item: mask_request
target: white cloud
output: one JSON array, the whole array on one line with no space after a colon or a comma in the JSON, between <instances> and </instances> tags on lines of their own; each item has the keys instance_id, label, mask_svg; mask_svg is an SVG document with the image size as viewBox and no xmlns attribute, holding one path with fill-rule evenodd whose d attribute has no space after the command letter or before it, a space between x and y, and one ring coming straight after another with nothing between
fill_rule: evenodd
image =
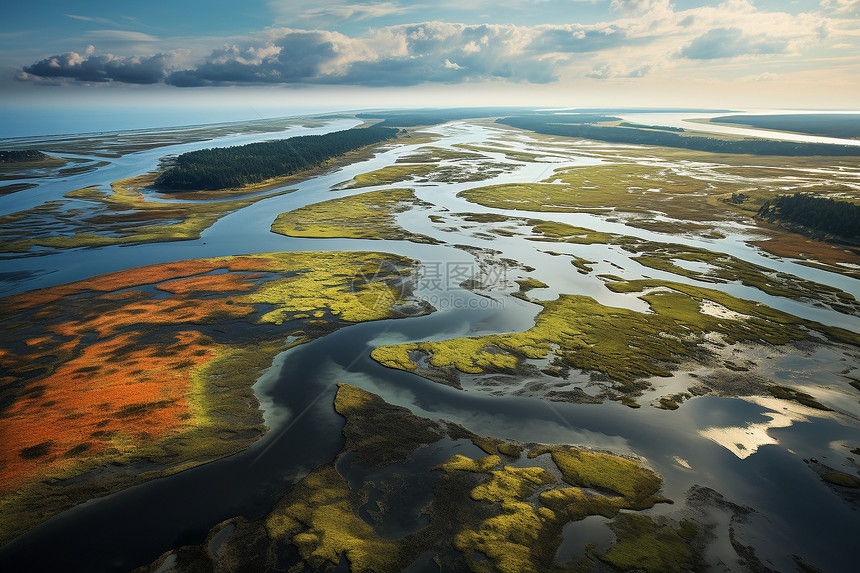
<instances>
[{"instance_id":1,"label":"white cloud","mask_svg":"<svg viewBox=\"0 0 860 573\"><path fill-rule=\"evenodd\" d=\"M823 0L820 4L823 9L841 17L845 17L860 18L860 0Z\"/></svg>"},{"instance_id":2,"label":"white cloud","mask_svg":"<svg viewBox=\"0 0 860 573\"><path fill-rule=\"evenodd\" d=\"M763 34L747 34L736 28L715 28L696 38L681 50L680 55L688 59L701 60L722 59L750 55L775 54L784 53L788 48L788 40Z\"/></svg>"},{"instance_id":3,"label":"white cloud","mask_svg":"<svg viewBox=\"0 0 860 573\"><path fill-rule=\"evenodd\" d=\"M397 2L389 2L345 3L341 1L318 0L314 1L298 0L270 0L269 5L277 15L278 23L294 25L300 23L328 24L346 21L359 21L404 14L415 7L405 6Z\"/></svg>"},{"instance_id":4,"label":"white cloud","mask_svg":"<svg viewBox=\"0 0 860 573\"><path fill-rule=\"evenodd\" d=\"M648 65L644 65L633 68L628 68L614 64L605 64L585 73L586 77L599 79L618 78L637 78L645 76L651 70L652 66Z\"/></svg>"},{"instance_id":5,"label":"white cloud","mask_svg":"<svg viewBox=\"0 0 860 573\"><path fill-rule=\"evenodd\" d=\"M81 21L93 22L101 24L116 26L117 24L111 20L105 18L99 17L84 16L80 15L70 14L65 14L65 17Z\"/></svg>"},{"instance_id":6,"label":"white cloud","mask_svg":"<svg viewBox=\"0 0 860 573\"><path fill-rule=\"evenodd\" d=\"M762 72L764 73L744 77L740 80L754 81L758 82L765 81L773 81L779 79L780 77L779 75L771 72Z\"/></svg>"},{"instance_id":7,"label":"white cloud","mask_svg":"<svg viewBox=\"0 0 860 573\"><path fill-rule=\"evenodd\" d=\"M94 30L86 33L84 37L98 43L107 42L149 43L161 42L161 39L148 34L133 31L117 30Z\"/></svg>"},{"instance_id":8,"label":"white cloud","mask_svg":"<svg viewBox=\"0 0 860 573\"><path fill-rule=\"evenodd\" d=\"M54 83L70 80L87 83L105 83L114 82L134 84L153 84L162 82L173 63L173 54L161 53L146 57L121 57L110 54L95 55L94 46L88 46L84 54L70 52L49 57L24 68L16 78L25 81L32 81L36 79L47 80Z\"/></svg>"},{"instance_id":9,"label":"white cloud","mask_svg":"<svg viewBox=\"0 0 860 573\"><path fill-rule=\"evenodd\" d=\"M610 6L610 10L626 14L661 13L671 12L674 7L668 0L612 0Z\"/></svg>"},{"instance_id":10,"label":"white cloud","mask_svg":"<svg viewBox=\"0 0 860 573\"><path fill-rule=\"evenodd\" d=\"M749 0L735 0L678 11L668 0L613 0L609 14L614 20L589 24L574 23L531 25L469 24L434 21L376 27L354 35L317 28L272 27L245 38L173 40L173 47L185 46L193 49L180 67L180 50L161 50L172 55L165 61L165 82L180 86L254 84L347 84L377 86L413 85L426 82L498 81L544 83L561 80L631 78L695 66L696 74L736 74L735 79L764 72L753 67L754 62L773 58L800 64L825 37L831 45L857 45L857 28L820 12L796 13L757 9ZM322 1L271 2L286 14L326 19L370 19L399 14L413 8L394 2L367 2L355 4ZM81 39L111 49L112 53L151 58L156 47L169 46L172 42L137 32L97 29ZM860 0L824 0L828 9L843 11ZM27 73L30 80L46 67L37 62ZM95 63L98 56L92 53L82 56ZM731 72L723 64L734 61ZM66 55L51 56L61 62ZM80 80L78 73L68 77Z\"/></svg>"}]
</instances>

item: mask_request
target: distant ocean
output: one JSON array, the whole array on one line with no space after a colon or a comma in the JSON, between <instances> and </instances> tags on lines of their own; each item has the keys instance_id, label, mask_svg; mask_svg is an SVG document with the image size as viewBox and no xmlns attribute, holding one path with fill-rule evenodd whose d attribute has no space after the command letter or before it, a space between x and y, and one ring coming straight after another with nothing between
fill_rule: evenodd
<instances>
[{"instance_id":1,"label":"distant ocean","mask_svg":"<svg viewBox=\"0 0 860 573\"><path fill-rule=\"evenodd\" d=\"M282 108L278 109L224 108L120 108L116 107L88 108L7 107L0 110L0 139L37 136L161 128L285 117L338 111L330 108Z\"/></svg>"}]
</instances>

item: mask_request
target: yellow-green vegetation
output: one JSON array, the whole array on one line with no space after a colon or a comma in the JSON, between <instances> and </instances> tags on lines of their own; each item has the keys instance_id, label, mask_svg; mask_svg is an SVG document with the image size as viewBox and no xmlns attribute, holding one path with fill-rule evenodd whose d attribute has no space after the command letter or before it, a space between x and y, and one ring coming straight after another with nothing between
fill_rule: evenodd
<instances>
[{"instance_id":1,"label":"yellow-green vegetation","mask_svg":"<svg viewBox=\"0 0 860 573\"><path fill-rule=\"evenodd\" d=\"M559 566L553 563L555 552L561 541L561 529L565 523L592 515L615 516L622 509L642 510L666 500L655 495L662 485L660 477L633 460L606 453L585 451L577 448L535 446L527 456L532 459L549 452L564 482L576 487L565 487L554 473L543 467L523 467L501 466L497 456L473 460L459 454L439 467L450 474L458 472L487 473L487 477L470 491L471 500L493 503L502 511L483 520L474 528L460 531L454 539L455 547L462 551L471 571L506 571L513 572L559 570Z\"/></svg>"},{"instance_id":2,"label":"yellow-green vegetation","mask_svg":"<svg viewBox=\"0 0 860 573\"><path fill-rule=\"evenodd\" d=\"M618 514L622 509L641 510L667 500L657 495L662 483L661 479L655 473L633 460L601 452L592 452L570 447L536 448L529 453L529 458L549 452L562 474L564 481L574 487L549 490L541 494L540 500L547 508L566 514L569 519L576 520L595 515L611 518Z\"/></svg>"},{"instance_id":3,"label":"yellow-green vegetation","mask_svg":"<svg viewBox=\"0 0 860 573\"><path fill-rule=\"evenodd\" d=\"M690 221L662 220L656 220L647 215L644 215L625 219L624 223L628 226L660 233L672 235L679 235L688 234L697 235L709 239L722 239L727 236L719 231L713 229L710 224L696 223Z\"/></svg>"},{"instance_id":4,"label":"yellow-green vegetation","mask_svg":"<svg viewBox=\"0 0 860 573\"><path fill-rule=\"evenodd\" d=\"M429 237L409 232L395 224L394 214L404 211L415 205L425 205L408 189L390 189L370 192L329 200L299 208L279 215L270 228L273 232L289 236L323 238L332 237L374 239L405 240L421 243L435 243L435 240Z\"/></svg>"},{"instance_id":5,"label":"yellow-green vegetation","mask_svg":"<svg viewBox=\"0 0 860 573\"><path fill-rule=\"evenodd\" d=\"M355 176L350 185L346 188L356 188L391 184L406 181L410 181L417 178L426 177L438 168L432 164L410 164L408 165L392 165L373 171Z\"/></svg>"},{"instance_id":6,"label":"yellow-green vegetation","mask_svg":"<svg viewBox=\"0 0 860 573\"><path fill-rule=\"evenodd\" d=\"M556 483L555 477L545 469L538 467L522 468L506 466L498 470L488 471L489 477L471 490L471 498L476 501L492 504L502 511L482 521L474 528L463 529L454 537L454 546L463 553L467 564L472 571L495 571L516 573L545 571L547 567L551 567L554 554L561 541L561 527L566 520L560 519L552 510L527 502L538 489L548 484Z\"/></svg>"},{"instance_id":7,"label":"yellow-green vegetation","mask_svg":"<svg viewBox=\"0 0 860 573\"><path fill-rule=\"evenodd\" d=\"M823 474L822 478L826 481L833 484L848 488L860 488L860 479L853 475L836 471Z\"/></svg>"},{"instance_id":8,"label":"yellow-green vegetation","mask_svg":"<svg viewBox=\"0 0 860 573\"><path fill-rule=\"evenodd\" d=\"M678 409L685 399L691 397L691 394L687 392L682 392L667 396L661 397L657 406L658 408L666 410L674 410Z\"/></svg>"},{"instance_id":9,"label":"yellow-green vegetation","mask_svg":"<svg viewBox=\"0 0 860 573\"><path fill-rule=\"evenodd\" d=\"M525 279L521 279L514 281L518 284L520 288L518 292L512 295L525 300L529 300L529 299L526 293L532 289L548 288L548 285L533 277L529 277Z\"/></svg>"},{"instance_id":10,"label":"yellow-green vegetation","mask_svg":"<svg viewBox=\"0 0 860 573\"><path fill-rule=\"evenodd\" d=\"M545 469L538 467L520 467L504 466L503 470L490 471L491 479L484 482L472 490L472 498L476 500L484 500L496 503L502 503L512 498L526 498L542 486L556 482L555 477ZM472 470L485 472L498 465L498 459L495 463L483 470Z\"/></svg>"},{"instance_id":11,"label":"yellow-green vegetation","mask_svg":"<svg viewBox=\"0 0 860 573\"><path fill-rule=\"evenodd\" d=\"M456 215L464 220L470 222L488 223L501 222L506 222L510 220L508 216L491 213L465 213Z\"/></svg>"},{"instance_id":12,"label":"yellow-green vegetation","mask_svg":"<svg viewBox=\"0 0 860 573\"><path fill-rule=\"evenodd\" d=\"M410 353L415 352L430 354L430 365L439 368L451 366L464 373L478 374L489 371L510 371L518 365L518 357L509 352L507 346L500 346L495 338L486 340L482 338L463 338L440 342L426 342L381 346L372 351L371 356L386 367L414 370L418 369L418 364L409 357ZM536 350L535 358L545 358L546 351Z\"/></svg>"},{"instance_id":13,"label":"yellow-green vegetation","mask_svg":"<svg viewBox=\"0 0 860 573\"><path fill-rule=\"evenodd\" d=\"M152 184L156 174L150 174L111 183L112 193L106 195L94 187L71 191L66 197L86 201L88 211L77 209L66 211L63 202L50 202L29 210L0 217L0 252L25 252L35 247L57 249L198 239L203 231L226 214L248 206L264 198L281 195L291 191L283 191L260 197L201 203L175 203L146 201L139 189ZM90 231L95 225L100 230L99 235Z\"/></svg>"},{"instance_id":14,"label":"yellow-green vegetation","mask_svg":"<svg viewBox=\"0 0 860 573\"><path fill-rule=\"evenodd\" d=\"M443 161L485 160L487 156L477 153L443 148L432 146L426 146L418 149L412 154L398 158L396 163L437 163Z\"/></svg>"},{"instance_id":15,"label":"yellow-green vegetation","mask_svg":"<svg viewBox=\"0 0 860 573\"><path fill-rule=\"evenodd\" d=\"M761 266L742 260L730 255L678 244L665 244L649 242L643 242L638 244L629 244L624 248L637 253L643 253L631 258L645 266L702 281L720 283L739 281L745 285L754 287L770 295L794 298L808 298L821 299L835 305L837 310L841 305L854 312L860 311L860 307L853 296L839 289L771 270ZM674 261L684 261L708 265L707 270L694 270L680 266Z\"/></svg>"},{"instance_id":16,"label":"yellow-green vegetation","mask_svg":"<svg viewBox=\"0 0 860 573\"><path fill-rule=\"evenodd\" d=\"M498 452L504 455L515 458L518 458L522 455L523 447L516 444L510 443L502 443L497 446Z\"/></svg>"},{"instance_id":17,"label":"yellow-green vegetation","mask_svg":"<svg viewBox=\"0 0 860 573\"><path fill-rule=\"evenodd\" d=\"M557 169L552 176L541 182L489 186L463 191L458 195L468 200L488 207L543 212L576 212L585 209L601 210L615 209L626 212L647 212L659 210L675 218L695 221L712 219L711 209L701 209L709 201L716 207L716 198L750 187L730 179L719 182L719 188L708 180L680 173L679 167L671 164L647 165L632 163L613 162L589 166Z\"/></svg>"},{"instance_id":18,"label":"yellow-green vegetation","mask_svg":"<svg viewBox=\"0 0 860 573\"><path fill-rule=\"evenodd\" d=\"M820 410L831 411L831 409L817 401L812 395L783 386L774 385L768 387L768 390L774 397L786 400L794 401L806 406Z\"/></svg>"},{"instance_id":19,"label":"yellow-green vegetation","mask_svg":"<svg viewBox=\"0 0 860 573\"><path fill-rule=\"evenodd\" d=\"M466 471L479 473L488 471L500 465L502 459L496 455L490 455L483 458L474 459L458 454L436 467L446 472L455 471Z\"/></svg>"},{"instance_id":20,"label":"yellow-green vegetation","mask_svg":"<svg viewBox=\"0 0 860 573\"><path fill-rule=\"evenodd\" d=\"M397 142L406 145L425 145L437 142L443 138L439 134L427 131L413 131L406 129L407 134L402 132L398 135Z\"/></svg>"},{"instance_id":21,"label":"yellow-green vegetation","mask_svg":"<svg viewBox=\"0 0 860 573\"><path fill-rule=\"evenodd\" d=\"M527 224L531 226L534 236L529 240L581 244L625 244L638 242L635 238L597 231L564 223L534 219L528 219Z\"/></svg>"},{"instance_id":22,"label":"yellow-green vegetation","mask_svg":"<svg viewBox=\"0 0 860 573\"><path fill-rule=\"evenodd\" d=\"M387 540L379 536L373 527L359 516L359 509L366 501L368 483L353 489L337 471L335 461L316 469L293 488L265 519L265 527L270 538L276 542L294 544L304 562L318 569L328 562L336 564L345 556L352 572L401 570L427 548L427 543L437 538L439 526L432 526L399 540ZM339 384L334 408L347 419L343 431L346 441L343 451L355 453L354 461L366 467L377 468L407 461L415 450L423 445L435 443L446 436L447 428L444 424L414 416L409 410L386 403L378 396L346 384Z\"/></svg>"},{"instance_id":23,"label":"yellow-green vegetation","mask_svg":"<svg viewBox=\"0 0 860 573\"><path fill-rule=\"evenodd\" d=\"M614 292L641 292L647 289L662 288L639 296L651 307L649 313L605 306L586 296L562 295L555 301L535 301L544 308L536 318L534 327L524 332L382 346L374 350L371 356L385 366L411 371L432 379L459 387L458 377L440 377L438 372L476 374L488 372L515 374L526 359L553 358L553 365L603 373L617 383L615 390L634 393L643 387L637 380L652 376L669 376L669 364L705 353L705 334L712 332L719 333L728 344L743 341L764 342L777 345L807 339L807 329L817 330L835 340L857 345L860 338L856 333L804 320L761 304L743 300L715 290L671 282L642 280L607 283ZM736 318L724 318L703 313L699 310L705 300L721 305L740 316ZM420 368L414 357L429 355L428 368Z\"/></svg>"},{"instance_id":24,"label":"yellow-green vegetation","mask_svg":"<svg viewBox=\"0 0 860 573\"><path fill-rule=\"evenodd\" d=\"M565 481L578 487L597 488L612 491L623 497L629 509L643 509L652 506L661 499L654 496L661 486L661 479L653 472L645 468L635 461L615 455L601 452L592 452L571 448L555 448L549 450L553 460L560 470ZM537 454L544 453L544 450L533 450L528 457L533 457Z\"/></svg>"},{"instance_id":25,"label":"yellow-green vegetation","mask_svg":"<svg viewBox=\"0 0 860 573\"><path fill-rule=\"evenodd\" d=\"M680 573L697 569L693 552L690 547L690 542L697 536L698 526L690 521L682 521L677 529L669 525L660 525L647 516L623 513L617 516L610 526L617 536L617 542L606 552L597 556L603 561L623 571L644 571L650 573Z\"/></svg>"},{"instance_id":26,"label":"yellow-green vegetation","mask_svg":"<svg viewBox=\"0 0 860 573\"><path fill-rule=\"evenodd\" d=\"M411 272L405 267L415 262L393 255L362 252L314 252L310 253L277 253L270 256L278 263L278 269L296 274L264 283L258 290L248 295L245 301L254 304L271 305L275 307L260 318L261 323L281 324L286 321L295 318L297 313L306 317L329 313L339 319L350 322L357 322L401 316L391 308L408 302L402 298L404 291L404 282Z\"/></svg>"},{"instance_id":27,"label":"yellow-green vegetation","mask_svg":"<svg viewBox=\"0 0 860 573\"><path fill-rule=\"evenodd\" d=\"M579 257L575 255L571 255L571 263L577 270L581 274L589 274L593 270L591 265L596 264L596 261L590 261L586 259Z\"/></svg>"},{"instance_id":28,"label":"yellow-green vegetation","mask_svg":"<svg viewBox=\"0 0 860 573\"><path fill-rule=\"evenodd\" d=\"M434 448L452 447L448 439L469 439L487 449L507 445L505 455L520 453L525 445L494 438L482 438L454 424L417 417L407 410L384 402L380 397L346 384L339 384L334 408L345 417L344 435L347 441L337 459L319 466L296 484L262 520L240 523L242 536L226 538L217 553L187 547L167 553L143 571L157 571L171 554L177 568L219 570L218 555L265 557L267 569L299 570L308 566L317 571L340 565L357 572L404 570L418 559L429 556L442 570L465 570L481 573L559 572L576 570L554 562L565 523L592 515L617 516L620 551L590 557L622 565L626 559L651 565L654 549L637 544L643 535L652 535L665 550L666 571L692 561L693 550L679 548L663 528L630 527L620 509L639 510L664 500L656 495L662 480L637 461L604 452L593 452L569 446L525 446L535 463L521 467L504 465L499 454L476 458L457 453L437 467L416 467L413 453L426 444ZM373 494L398 495L384 476L397 477L405 465L418 474L426 472L425 485L433 500L420 511L430 518L416 530L397 537L381 536L378 530L391 504L411 504L409 499L393 497L380 506L380 520L368 518L367 505ZM695 527L683 521L677 532L686 543L695 535ZM375 470L367 481L355 480L355 464ZM299 560L278 561L280 556L297 554ZM354 455L349 464L342 463L346 454ZM339 467L351 472L348 479L340 473ZM246 547L246 538L259 541Z\"/></svg>"},{"instance_id":29,"label":"yellow-green vegetation","mask_svg":"<svg viewBox=\"0 0 860 573\"><path fill-rule=\"evenodd\" d=\"M397 163L368 173L357 175L349 182L345 188L349 189L406 182L424 183L431 182L463 182L484 180L495 176L505 171L509 166L505 164L500 164L485 162L450 164L438 165L434 163Z\"/></svg>"},{"instance_id":30,"label":"yellow-green vegetation","mask_svg":"<svg viewBox=\"0 0 860 573\"><path fill-rule=\"evenodd\" d=\"M515 150L508 147L500 146L496 147L492 146L483 146L467 144L455 144L454 147L460 148L466 150L487 153L499 153L504 154L507 159L517 161L534 162L542 155L537 153L532 153Z\"/></svg>"},{"instance_id":31,"label":"yellow-green vegetation","mask_svg":"<svg viewBox=\"0 0 860 573\"><path fill-rule=\"evenodd\" d=\"M460 196L470 201L490 207L539 212L615 211L642 214L626 221L627 225L665 233L692 233L718 239L723 235L706 222L736 219L739 214L754 218L763 204L790 190L819 192L823 195L858 200L853 185L857 180L850 170L837 176L848 184L833 183L833 165L814 158L796 158L789 169L772 158L756 157L755 166L737 165L738 158L715 154L655 148L646 150L597 150L592 153L606 161L596 165L557 169L551 177L535 182L489 186L462 191ZM655 221L651 216L654 211L667 214L674 221ZM534 161L535 155L522 159Z\"/></svg>"},{"instance_id":32,"label":"yellow-green vegetation","mask_svg":"<svg viewBox=\"0 0 860 573\"><path fill-rule=\"evenodd\" d=\"M270 537L276 540L288 540L297 548L302 558L312 567L320 568L327 562L338 564L344 555L349 563L351 571L359 572L372 571L391 571L399 561L399 550L397 542L383 539L374 532L373 527L357 516L362 499L355 492L351 491L346 481L337 471L332 464L317 469L295 486L285 498L280 501L265 522Z\"/></svg>"}]
</instances>

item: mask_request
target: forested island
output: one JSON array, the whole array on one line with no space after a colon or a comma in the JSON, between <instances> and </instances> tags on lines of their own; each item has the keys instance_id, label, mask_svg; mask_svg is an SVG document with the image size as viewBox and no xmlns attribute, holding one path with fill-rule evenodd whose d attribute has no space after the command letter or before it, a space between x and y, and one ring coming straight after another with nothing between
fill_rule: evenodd
<instances>
[{"instance_id":1,"label":"forested island","mask_svg":"<svg viewBox=\"0 0 860 573\"><path fill-rule=\"evenodd\" d=\"M214 148L185 153L177 157L175 166L164 171L155 181L155 186L162 189L177 190L213 190L238 187L292 174L315 167L330 159L356 149L395 137L398 129L376 126L364 128L356 128L320 135L299 136L287 139L223 148Z\"/></svg>"},{"instance_id":2,"label":"forested island","mask_svg":"<svg viewBox=\"0 0 860 573\"><path fill-rule=\"evenodd\" d=\"M620 122L619 127L623 127L641 129L647 129L654 130L667 131L681 133L685 131L684 128L656 125L647 125L635 123L627 122Z\"/></svg>"},{"instance_id":3,"label":"forested island","mask_svg":"<svg viewBox=\"0 0 860 573\"><path fill-rule=\"evenodd\" d=\"M839 201L829 198L819 197L806 193L797 193L793 195L783 195L762 205L758 213L759 217L770 220L782 220L822 232L838 235L852 241L860 241L860 205L845 201Z\"/></svg>"},{"instance_id":4,"label":"forested island","mask_svg":"<svg viewBox=\"0 0 860 573\"><path fill-rule=\"evenodd\" d=\"M789 131L806 134L840 138L860 138L860 114L825 114L811 113L809 114L754 115L736 115L711 118L711 123L726 123L772 130Z\"/></svg>"},{"instance_id":5,"label":"forested island","mask_svg":"<svg viewBox=\"0 0 860 573\"><path fill-rule=\"evenodd\" d=\"M738 154L798 156L860 156L860 146L813 143L803 143L762 139L750 139L736 140L697 136L682 135L674 132L599 125L594 124L598 122L618 120L614 117L589 115L589 122L574 116L538 115L512 116L497 120L498 123L543 134L585 138L616 143L651 145L679 148L708 152Z\"/></svg>"},{"instance_id":6,"label":"forested island","mask_svg":"<svg viewBox=\"0 0 860 573\"><path fill-rule=\"evenodd\" d=\"M0 150L0 164L13 163L19 163L32 162L44 160L50 157L38 150Z\"/></svg>"}]
</instances>

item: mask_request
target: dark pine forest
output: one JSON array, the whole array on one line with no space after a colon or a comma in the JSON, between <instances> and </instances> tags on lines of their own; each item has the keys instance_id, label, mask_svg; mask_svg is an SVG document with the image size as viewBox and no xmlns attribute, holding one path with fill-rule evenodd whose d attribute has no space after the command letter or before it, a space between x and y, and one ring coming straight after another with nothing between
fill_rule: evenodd
<instances>
[{"instance_id":1,"label":"dark pine forest","mask_svg":"<svg viewBox=\"0 0 860 573\"><path fill-rule=\"evenodd\" d=\"M398 129L373 126L365 128L357 128L320 135L299 136L287 139L223 148L214 148L185 153L178 156L174 167L167 169L154 181L157 188L177 190L213 190L238 187L292 174L315 167L330 159L356 149L395 137Z\"/></svg>"},{"instance_id":2,"label":"dark pine forest","mask_svg":"<svg viewBox=\"0 0 860 573\"><path fill-rule=\"evenodd\" d=\"M841 236L854 241L860 239L860 206L849 202L820 197L804 193L777 197L772 201L764 204L759 211L758 215L763 218L783 220L816 230Z\"/></svg>"}]
</instances>

